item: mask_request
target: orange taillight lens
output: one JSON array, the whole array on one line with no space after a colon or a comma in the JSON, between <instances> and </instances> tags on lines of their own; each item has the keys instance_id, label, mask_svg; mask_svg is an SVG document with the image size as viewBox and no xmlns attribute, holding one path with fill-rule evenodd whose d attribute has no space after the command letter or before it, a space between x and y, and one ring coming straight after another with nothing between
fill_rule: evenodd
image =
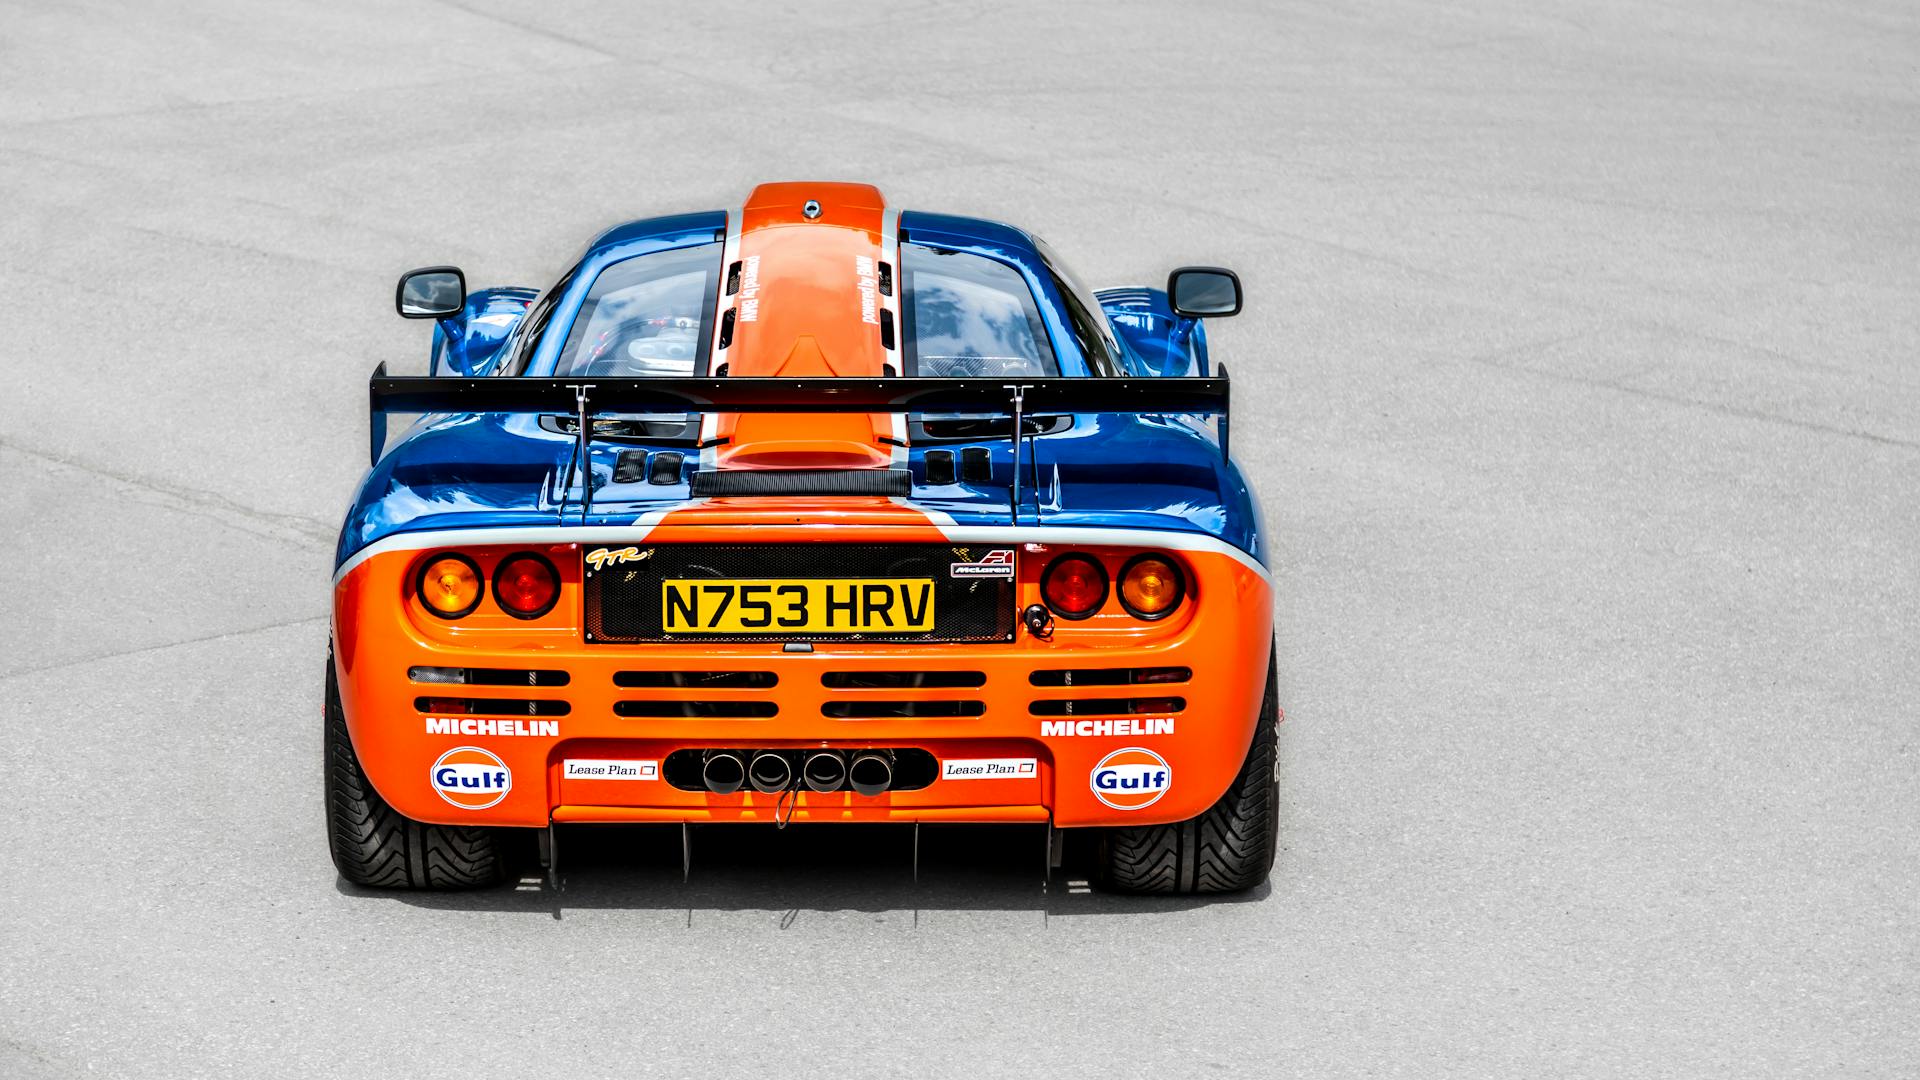
<instances>
[{"instance_id":1,"label":"orange taillight lens","mask_svg":"<svg viewBox=\"0 0 1920 1080\"><path fill-rule=\"evenodd\" d=\"M478 606L483 589L482 579L478 569L471 559L458 554L441 554L423 565L417 587L421 602L435 614L448 619L462 618Z\"/></svg>"},{"instance_id":2,"label":"orange taillight lens","mask_svg":"<svg viewBox=\"0 0 1920 1080\"><path fill-rule=\"evenodd\" d=\"M1177 608L1184 596L1184 579L1178 568L1168 558L1150 554L1133 557L1122 570L1119 591L1122 606L1135 617L1150 620L1163 618Z\"/></svg>"},{"instance_id":3,"label":"orange taillight lens","mask_svg":"<svg viewBox=\"0 0 1920 1080\"><path fill-rule=\"evenodd\" d=\"M495 599L502 609L519 618L528 619L536 618L550 611L558 599L559 587L557 572L545 558L533 553L521 553L503 560L495 573L494 586Z\"/></svg>"},{"instance_id":4,"label":"orange taillight lens","mask_svg":"<svg viewBox=\"0 0 1920 1080\"><path fill-rule=\"evenodd\" d=\"M1043 595L1049 608L1059 617L1071 620L1085 619L1093 615L1105 602L1109 583L1105 569L1095 560L1087 555L1075 553L1064 555L1054 560L1043 574L1041 584Z\"/></svg>"}]
</instances>

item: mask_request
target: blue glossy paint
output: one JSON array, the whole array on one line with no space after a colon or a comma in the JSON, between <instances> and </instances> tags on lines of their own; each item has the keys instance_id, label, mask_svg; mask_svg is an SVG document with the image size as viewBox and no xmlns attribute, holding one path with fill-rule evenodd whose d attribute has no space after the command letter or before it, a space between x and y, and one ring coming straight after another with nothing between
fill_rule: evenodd
<instances>
[{"instance_id":1,"label":"blue glossy paint","mask_svg":"<svg viewBox=\"0 0 1920 1080\"><path fill-rule=\"evenodd\" d=\"M1133 355L1128 357L1129 374L1156 377L1206 376L1210 374L1203 322L1199 320L1174 314L1164 290L1142 288L1103 289L1096 294L1118 337L1130 348Z\"/></svg>"},{"instance_id":2,"label":"blue glossy paint","mask_svg":"<svg viewBox=\"0 0 1920 1080\"><path fill-rule=\"evenodd\" d=\"M1223 458L1214 422L1199 417L1083 413L1065 430L1028 440L1019 519L1022 524L1191 531L1214 536L1264 561L1265 547L1257 502L1237 465ZM580 478L563 485L575 440L534 416L487 414L424 416L381 456L361 484L341 530L336 562L387 535L403 531L580 523ZM966 525L1006 525L1013 453L1009 440L913 447L907 456L914 483L908 502ZM607 265L642 254L715 241L726 229L724 212L651 219L622 225L597 236L559 285L563 290L524 374L548 375L590 284ZM1006 225L974 219L907 211L898 220L905 239L972 252L1015 266L1031 285L1064 375L1088 376L1089 369L1065 318L1060 295L1029 235ZM594 492L588 525L621 525L689 498L688 479L697 456L687 446L595 441L589 467ZM1172 315L1162 291L1143 289L1106 290L1099 297L1122 344L1129 373L1153 376L1204 374L1209 370L1204 333L1197 322ZM435 370L457 370L454 355L479 374L493 371L525 312L530 290L502 289L475 293L461 321L458 350L437 334ZM981 445L992 455L992 484L926 484L925 451L957 450ZM612 476L622 450L687 452L687 464L677 484L615 483ZM512 314L512 326L475 320Z\"/></svg>"},{"instance_id":3,"label":"blue glossy paint","mask_svg":"<svg viewBox=\"0 0 1920 1080\"><path fill-rule=\"evenodd\" d=\"M485 376L491 373L505 344L539 290L521 287L485 289L469 295L460 316L440 320L435 324L429 373L435 375Z\"/></svg>"}]
</instances>

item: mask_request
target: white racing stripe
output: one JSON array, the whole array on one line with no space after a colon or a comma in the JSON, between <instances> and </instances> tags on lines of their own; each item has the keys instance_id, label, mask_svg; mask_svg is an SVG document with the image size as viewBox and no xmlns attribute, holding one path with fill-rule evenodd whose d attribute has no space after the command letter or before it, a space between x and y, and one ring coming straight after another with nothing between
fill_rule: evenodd
<instances>
[{"instance_id":1,"label":"white racing stripe","mask_svg":"<svg viewBox=\"0 0 1920 1080\"><path fill-rule=\"evenodd\" d=\"M923 514L931 524L945 532L956 524L952 516L944 511L930 509L913 503L908 497L889 497L890 502L898 506Z\"/></svg>"},{"instance_id":2,"label":"white racing stripe","mask_svg":"<svg viewBox=\"0 0 1920 1080\"><path fill-rule=\"evenodd\" d=\"M892 267L892 288L889 295L879 296L881 309L891 313L895 332L895 349L887 355L886 362L893 364L896 372L904 376L904 326L899 304L903 283L899 255L898 232L898 209L888 204L883 210L881 229L880 261ZM907 459L907 419L905 414L894 411L891 415L891 435L895 442L891 447L890 466L896 468L905 467Z\"/></svg>"},{"instance_id":3,"label":"white racing stripe","mask_svg":"<svg viewBox=\"0 0 1920 1080\"><path fill-rule=\"evenodd\" d=\"M631 525L650 528L659 523L670 514L699 507L709 502L706 497L698 497L674 503L648 511L639 516Z\"/></svg>"},{"instance_id":4,"label":"white racing stripe","mask_svg":"<svg viewBox=\"0 0 1920 1080\"><path fill-rule=\"evenodd\" d=\"M384 553L493 545L594 544L643 544L665 516L706 502L699 498L652 511L626 526L565 526L491 527L398 533L379 540L349 557L334 574L334 584L366 560ZM1207 534L1164 530L1046 526L964 526L951 524L951 518L893 499L898 504L925 514L946 540L954 542L1001 544L1039 543L1066 546L1150 547L1165 550L1219 554L1233 559L1271 583L1271 572L1248 553ZM894 526L840 525L850 541L858 541L860 531ZM751 531L739 526L709 526L738 533L729 543L752 536Z\"/></svg>"},{"instance_id":5,"label":"white racing stripe","mask_svg":"<svg viewBox=\"0 0 1920 1080\"><path fill-rule=\"evenodd\" d=\"M734 306L734 300L725 291L732 264L740 259L744 202L729 210L721 266L715 324L710 344L708 375L718 370L719 366L726 362L727 351L720 348L720 335L725 313ZM714 469L714 447L709 445L717 433L717 413L707 412L700 415L699 439L700 445L695 469L703 473Z\"/></svg>"},{"instance_id":6,"label":"white racing stripe","mask_svg":"<svg viewBox=\"0 0 1920 1080\"><path fill-rule=\"evenodd\" d=\"M974 543L1037 543L1066 546L1154 547L1164 550L1221 554L1234 559L1271 584L1272 572L1250 554L1207 534L1166 530L1056 526L967 526L949 525L940 527L942 532L950 541Z\"/></svg>"}]
</instances>

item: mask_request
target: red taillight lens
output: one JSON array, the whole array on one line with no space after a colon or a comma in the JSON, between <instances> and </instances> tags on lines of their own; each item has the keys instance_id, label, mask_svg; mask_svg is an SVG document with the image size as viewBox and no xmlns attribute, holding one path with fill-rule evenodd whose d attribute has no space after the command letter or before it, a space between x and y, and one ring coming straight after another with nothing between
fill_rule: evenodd
<instances>
[{"instance_id":1,"label":"red taillight lens","mask_svg":"<svg viewBox=\"0 0 1920 1080\"><path fill-rule=\"evenodd\" d=\"M496 600L507 613L523 619L536 618L549 612L558 600L559 586L557 572L545 558L533 553L524 553L511 556L501 562L495 573L494 590Z\"/></svg>"},{"instance_id":2,"label":"red taillight lens","mask_svg":"<svg viewBox=\"0 0 1920 1080\"><path fill-rule=\"evenodd\" d=\"M1104 604L1108 589L1108 577L1103 567L1095 560L1083 554L1068 554L1054 560L1042 575L1042 592L1049 608L1059 617L1071 620L1085 619L1093 615Z\"/></svg>"}]
</instances>

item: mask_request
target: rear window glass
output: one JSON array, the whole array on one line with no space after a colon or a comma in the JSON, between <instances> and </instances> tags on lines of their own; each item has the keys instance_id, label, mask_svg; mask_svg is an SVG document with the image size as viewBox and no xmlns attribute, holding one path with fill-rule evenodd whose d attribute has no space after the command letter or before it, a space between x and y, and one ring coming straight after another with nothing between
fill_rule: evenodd
<instances>
[{"instance_id":1,"label":"rear window glass","mask_svg":"<svg viewBox=\"0 0 1920 1080\"><path fill-rule=\"evenodd\" d=\"M1101 376L1115 376L1123 373L1119 346L1097 297L1045 241L1035 236L1035 245L1050 273L1063 301L1069 322L1091 373Z\"/></svg>"},{"instance_id":2,"label":"rear window glass","mask_svg":"<svg viewBox=\"0 0 1920 1080\"><path fill-rule=\"evenodd\" d=\"M904 359L906 375L931 377L1052 375L1058 371L1032 292L1020 272L1006 264L978 255L905 242L900 247L903 285Z\"/></svg>"},{"instance_id":3,"label":"rear window glass","mask_svg":"<svg viewBox=\"0 0 1920 1080\"><path fill-rule=\"evenodd\" d=\"M705 373L712 329L722 245L714 243L638 256L608 265L595 281L575 318L555 369L557 375L589 374L621 377L686 376Z\"/></svg>"}]
</instances>

